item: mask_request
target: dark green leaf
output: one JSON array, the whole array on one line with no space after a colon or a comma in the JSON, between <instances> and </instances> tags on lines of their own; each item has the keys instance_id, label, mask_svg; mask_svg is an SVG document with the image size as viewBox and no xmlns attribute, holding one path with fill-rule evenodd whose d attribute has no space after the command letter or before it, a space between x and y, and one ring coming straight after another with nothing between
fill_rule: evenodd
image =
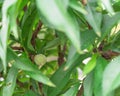
<instances>
[{"instance_id":1,"label":"dark green leaf","mask_svg":"<svg viewBox=\"0 0 120 96\"><path fill-rule=\"evenodd\" d=\"M97 96L102 96L102 82L103 76L103 72L105 68L108 63L104 58L100 57L98 57L96 62L96 66L94 70L94 81L93 79L94 83L93 81L94 85L94 95Z\"/></svg>"}]
</instances>

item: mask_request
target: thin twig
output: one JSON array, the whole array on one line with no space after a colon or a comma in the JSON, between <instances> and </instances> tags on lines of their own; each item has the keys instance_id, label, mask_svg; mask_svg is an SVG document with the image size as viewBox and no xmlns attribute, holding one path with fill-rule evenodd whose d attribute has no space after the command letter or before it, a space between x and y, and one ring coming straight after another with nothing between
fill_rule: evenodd
<instances>
[{"instance_id":1,"label":"thin twig","mask_svg":"<svg viewBox=\"0 0 120 96\"><path fill-rule=\"evenodd\" d=\"M66 49L66 45L65 43L62 50L61 45L58 46L58 65L61 66L64 62L65 61L64 58Z\"/></svg>"},{"instance_id":2,"label":"thin twig","mask_svg":"<svg viewBox=\"0 0 120 96\"><path fill-rule=\"evenodd\" d=\"M39 21L39 22L35 30L34 31L33 35L32 36L31 43L35 49L35 40L37 36L37 35L39 32L42 26L42 22Z\"/></svg>"}]
</instances>

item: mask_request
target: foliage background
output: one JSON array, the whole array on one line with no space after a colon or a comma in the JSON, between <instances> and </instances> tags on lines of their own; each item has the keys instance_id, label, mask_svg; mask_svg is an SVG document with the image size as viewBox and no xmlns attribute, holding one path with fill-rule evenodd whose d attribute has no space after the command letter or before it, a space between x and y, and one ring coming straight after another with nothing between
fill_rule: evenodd
<instances>
[{"instance_id":1,"label":"foliage background","mask_svg":"<svg viewBox=\"0 0 120 96\"><path fill-rule=\"evenodd\" d=\"M23 0L0 0L0 64L0 96L120 96L120 87L119 89L120 81L120 42L120 27L119 23L120 17L120 0ZM87 62L84 61L87 60Z\"/></svg>"}]
</instances>

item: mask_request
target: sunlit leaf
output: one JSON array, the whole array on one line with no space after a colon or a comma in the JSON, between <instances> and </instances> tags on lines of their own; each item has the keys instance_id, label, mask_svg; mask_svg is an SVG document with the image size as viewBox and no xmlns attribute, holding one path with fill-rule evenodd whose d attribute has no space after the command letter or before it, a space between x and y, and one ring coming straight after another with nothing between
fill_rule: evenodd
<instances>
[{"instance_id":1,"label":"sunlit leaf","mask_svg":"<svg viewBox=\"0 0 120 96\"><path fill-rule=\"evenodd\" d=\"M61 2L61 0L51 0L48 4L48 0L36 0L36 3L40 12L41 16L41 18L45 23L46 21L47 25L60 31L66 32L65 33L73 44L77 50L78 51L80 51L80 40L79 29L78 24L77 24L75 19L73 18L75 17L70 17L72 16L68 13L70 12L67 12L67 8L65 7L64 6L64 2Z\"/></svg>"},{"instance_id":2,"label":"sunlit leaf","mask_svg":"<svg viewBox=\"0 0 120 96\"><path fill-rule=\"evenodd\" d=\"M6 51L7 44L7 40L8 32L9 22L8 13L7 13L9 8L14 4L15 4L17 0L11 0L11 2L10 2L7 0L5 0L2 7L2 28L0 34L1 47L0 45L1 49L0 47L0 52L1 56L0 54L2 60L4 69L4 73L6 73L6 53L7 49Z\"/></svg>"},{"instance_id":3,"label":"sunlit leaf","mask_svg":"<svg viewBox=\"0 0 120 96\"><path fill-rule=\"evenodd\" d=\"M70 0L70 4L69 4L71 8L72 8L80 12L85 15L86 13L87 15L87 11L82 7L82 3L81 5L79 1L71 0Z\"/></svg>"},{"instance_id":4,"label":"sunlit leaf","mask_svg":"<svg viewBox=\"0 0 120 96\"><path fill-rule=\"evenodd\" d=\"M95 68L96 64L96 62L97 54L94 54L91 59L84 68L83 72L84 74L88 74L90 72Z\"/></svg>"},{"instance_id":5,"label":"sunlit leaf","mask_svg":"<svg viewBox=\"0 0 120 96\"><path fill-rule=\"evenodd\" d=\"M105 70L103 74L103 78L102 85L103 91L102 89L103 93L103 96L109 96L111 92L115 90L116 88L120 86L120 70L119 69L120 65L119 67L120 63L120 56L119 56L115 58L107 65L107 68L106 66Z\"/></svg>"},{"instance_id":6,"label":"sunlit leaf","mask_svg":"<svg viewBox=\"0 0 120 96\"><path fill-rule=\"evenodd\" d=\"M102 0L102 2L109 13L113 15L114 13L114 9L113 11L112 5L110 0Z\"/></svg>"}]
</instances>

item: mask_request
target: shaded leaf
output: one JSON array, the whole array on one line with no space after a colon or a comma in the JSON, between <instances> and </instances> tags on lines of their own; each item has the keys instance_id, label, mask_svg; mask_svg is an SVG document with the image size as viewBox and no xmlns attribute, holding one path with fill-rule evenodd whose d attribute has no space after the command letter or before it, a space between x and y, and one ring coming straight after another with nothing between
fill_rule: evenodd
<instances>
[{"instance_id":1,"label":"shaded leaf","mask_svg":"<svg viewBox=\"0 0 120 96\"><path fill-rule=\"evenodd\" d=\"M38 96L32 91L30 90L23 95L25 96Z\"/></svg>"},{"instance_id":2,"label":"shaded leaf","mask_svg":"<svg viewBox=\"0 0 120 96\"><path fill-rule=\"evenodd\" d=\"M98 57L96 62L96 66L94 70L94 78L93 83L94 89L93 87L94 91L94 95L97 96L102 96L102 82L103 76L103 72L105 68L108 63L104 58L100 57Z\"/></svg>"},{"instance_id":3,"label":"shaded leaf","mask_svg":"<svg viewBox=\"0 0 120 96\"><path fill-rule=\"evenodd\" d=\"M13 66L14 67L11 67L8 73L6 80L5 84L6 83L7 84L3 87L3 91L2 96L12 96L13 93L15 88L17 75L18 73L18 69Z\"/></svg>"},{"instance_id":4,"label":"shaded leaf","mask_svg":"<svg viewBox=\"0 0 120 96\"><path fill-rule=\"evenodd\" d=\"M59 38L55 38L55 39L49 42L47 42L46 46L44 48L46 49L51 48L60 44L60 39Z\"/></svg>"},{"instance_id":5,"label":"shaded leaf","mask_svg":"<svg viewBox=\"0 0 120 96\"><path fill-rule=\"evenodd\" d=\"M93 96L93 72L92 72L88 74L85 79L83 83L84 91L84 96Z\"/></svg>"},{"instance_id":6,"label":"shaded leaf","mask_svg":"<svg viewBox=\"0 0 120 96\"><path fill-rule=\"evenodd\" d=\"M33 4L29 4L31 5L29 6L27 11L26 12L23 17L22 24L21 23L22 35L21 33L22 37L22 42L25 48L31 51L34 51L34 49L32 45L31 46L31 41L33 32L33 28L35 27L36 22L38 19L38 13L36 7L34 3L31 3Z\"/></svg>"},{"instance_id":7,"label":"shaded leaf","mask_svg":"<svg viewBox=\"0 0 120 96\"><path fill-rule=\"evenodd\" d=\"M120 16L120 12L117 13L113 16L105 15L103 16L103 20L102 33L102 39L108 34L110 33L112 28L119 22Z\"/></svg>"},{"instance_id":8,"label":"shaded leaf","mask_svg":"<svg viewBox=\"0 0 120 96\"><path fill-rule=\"evenodd\" d=\"M80 35L81 39L81 49L85 49L89 47L90 45L94 44L94 42L97 36L94 32L93 30L89 30L81 32L81 37ZM86 37L87 35L87 39Z\"/></svg>"},{"instance_id":9,"label":"shaded leaf","mask_svg":"<svg viewBox=\"0 0 120 96\"><path fill-rule=\"evenodd\" d=\"M82 63L82 60L86 58L87 56L88 58L88 54L85 54L77 56L77 57L76 59L76 55L75 53L74 57L71 58L71 62L70 61L65 64L64 64L52 75L51 80L56 86L56 88L54 88L48 87L47 92L47 96L55 96L61 92L61 91L65 86L69 80L70 75L73 69L74 70L76 67L77 66ZM71 63L71 66L66 70L65 69L66 65L70 65L68 64Z\"/></svg>"},{"instance_id":10,"label":"shaded leaf","mask_svg":"<svg viewBox=\"0 0 120 96\"><path fill-rule=\"evenodd\" d=\"M75 84L77 85L72 86L69 90L62 95L59 96L76 96L76 95L78 91L78 87L79 89L80 84Z\"/></svg>"}]
</instances>

